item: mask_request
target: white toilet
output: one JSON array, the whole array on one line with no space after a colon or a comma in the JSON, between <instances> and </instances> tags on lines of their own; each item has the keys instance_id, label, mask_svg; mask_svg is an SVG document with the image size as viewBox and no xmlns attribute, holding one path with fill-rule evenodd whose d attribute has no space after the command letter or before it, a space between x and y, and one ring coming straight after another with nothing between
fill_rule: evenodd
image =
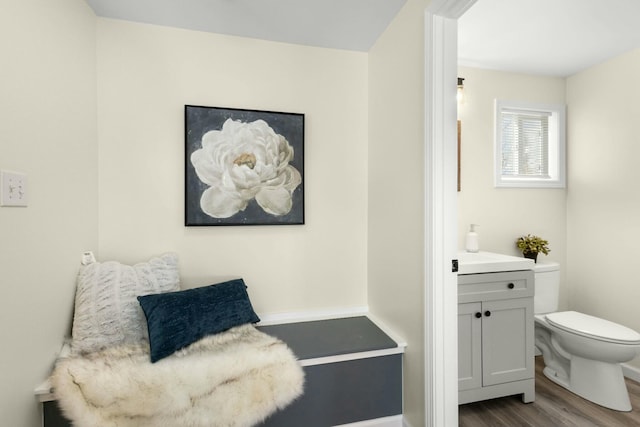
<instances>
[{"instance_id":1,"label":"white toilet","mask_svg":"<svg viewBox=\"0 0 640 427\"><path fill-rule=\"evenodd\" d=\"M545 376L576 394L601 406L620 411L631 411L632 409L620 364L632 360L640 350L640 334L630 328L602 319L573 311L557 312L560 276L559 263L539 263L534 266L535 280L535 296L534 301L535 323L535 346L543 355L545 365L544 372Z\"/></svg>"}]
</instances>

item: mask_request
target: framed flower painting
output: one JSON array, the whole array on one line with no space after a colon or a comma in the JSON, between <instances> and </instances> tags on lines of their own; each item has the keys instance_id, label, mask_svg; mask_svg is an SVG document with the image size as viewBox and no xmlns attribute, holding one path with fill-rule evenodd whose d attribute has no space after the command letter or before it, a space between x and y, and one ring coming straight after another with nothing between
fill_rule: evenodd
<instances>
[{"instance_id":1,"label":"framed flower painting","mask_svg":"<svg viewBox=\"0 0 640 427\"><path fill-rule=\"evenodd\" d=\"M185 226L236 225L279 225L304 224L304 114L185 105Z\"/></svg>"}]
</instances>

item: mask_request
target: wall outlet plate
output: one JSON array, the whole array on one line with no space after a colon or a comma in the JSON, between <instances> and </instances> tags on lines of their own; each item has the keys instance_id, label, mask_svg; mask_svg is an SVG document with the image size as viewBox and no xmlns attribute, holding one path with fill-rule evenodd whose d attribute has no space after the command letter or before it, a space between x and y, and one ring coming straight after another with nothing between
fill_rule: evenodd
<instances>
[{"instance_id":1,"label":"wall outlet plate","mask_svg":"<svg viewBox=\"0 0 640 427\"><path fill-rule=\"evenodd\" d=\"M26 207L28 202L27 195L27 174L5 171L0 171L0 206L15 206Z\"/></svg>"}]
</instances>

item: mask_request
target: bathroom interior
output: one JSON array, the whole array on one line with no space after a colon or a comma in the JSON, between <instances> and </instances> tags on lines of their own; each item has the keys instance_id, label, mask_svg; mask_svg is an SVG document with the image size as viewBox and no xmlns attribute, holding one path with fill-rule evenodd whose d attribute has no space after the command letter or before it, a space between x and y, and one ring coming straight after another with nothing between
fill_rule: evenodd
<instances>
[{"instance_id":1,"label":"bathroom interior","mask_svg":"<svg viewBox=\"0 0 640 427\"><path fill-rule=\"evenodd\" d=\"M519 236L530 234L538 235L549 241L550 254L539 256L538 263L557 262L560 268L559 310L571 310L602 318L640 332L640 319L637 308L640 295L635 269L638 262L635 248L640 237L640 192L637 183L640 179L640 172L635 164L640 146L635 128L640 109L636 101L640 93L640 83L635 78L640 70L640 49L635 48L566 75L560 76L525 71L499 70L466 65L463 59L459 58L458 76L464 78L463 97L458 106L458 118L460 122L460 187L458 195L458 247L464 250L466 233L470 224L478 224L479 250L522 257L515 243ZM495 188L494 183L494 99L566 105L566 188ZM624 376L640 381L640 356L623 364Z\"/></svg>"}]
</instances>

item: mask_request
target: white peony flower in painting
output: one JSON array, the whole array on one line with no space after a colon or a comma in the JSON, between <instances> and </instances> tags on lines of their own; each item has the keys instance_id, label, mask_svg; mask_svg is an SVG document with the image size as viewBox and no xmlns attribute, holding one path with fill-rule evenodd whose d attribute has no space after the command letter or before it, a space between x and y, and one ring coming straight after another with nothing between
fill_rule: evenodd
<instances>
[{"instance_id":1,"label":"white peony flower in painting","mask_svg":"<svg viewBox=\"0 0 640 427\"><path fill-rule=\"evenodd\" d=\"M284 136L277 134L264 120L258 120L248 123L227 119L220 130L209 131L202 136L202 147L191 154L191 162L199 179L210 187L203 192L200 201L201 210L213 218L227 218L245 209L253 198L265 212L277 216L288 214L292 207L292 193L302 181L301 175L298 170L288 163L293 159L294 151Z\"/></svg>"}]
</instances>

